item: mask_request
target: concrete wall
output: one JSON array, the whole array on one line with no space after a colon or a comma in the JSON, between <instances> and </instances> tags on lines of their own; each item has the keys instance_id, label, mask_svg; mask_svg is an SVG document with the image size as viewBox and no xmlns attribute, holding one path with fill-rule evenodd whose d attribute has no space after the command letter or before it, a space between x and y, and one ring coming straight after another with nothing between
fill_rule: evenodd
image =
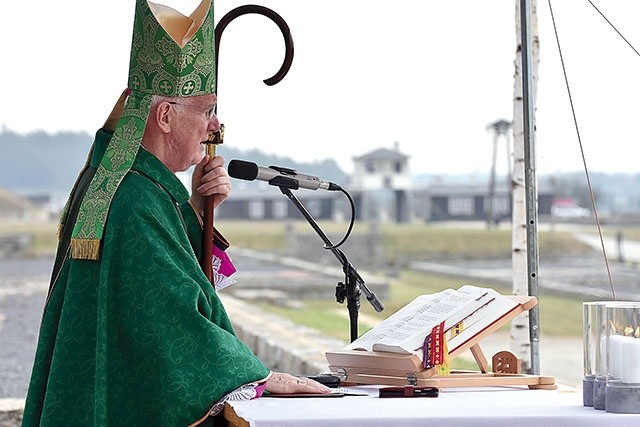
<instances>
[{"instance_id":1,"label":"concrete wall","mask_svg":"<svg viewBox=\"0 0 640 427\"><path fill-rule=\"evenodd\" d=\"M230 316L236 333L270 369L298 375L311 375L328 371L325 356L326 351L340 349L346 345L344 341L328 338L315 330L301 326L280 317L256 311L255 307L237 299L225 296L221 298ZM345 337L348 331L348 321L345 321Z\"/></svg>"},{"instance_id":2,"label":"concrete wall","mask_svg":"<svg viewBox=\"0 0 640 427\"><path fill-rule=\"evenodd\" d=\"M24 409L24 401L21 399L0 399L0 427L17 427L21 425L23 409Z\"/></svg>"}]
</instances>

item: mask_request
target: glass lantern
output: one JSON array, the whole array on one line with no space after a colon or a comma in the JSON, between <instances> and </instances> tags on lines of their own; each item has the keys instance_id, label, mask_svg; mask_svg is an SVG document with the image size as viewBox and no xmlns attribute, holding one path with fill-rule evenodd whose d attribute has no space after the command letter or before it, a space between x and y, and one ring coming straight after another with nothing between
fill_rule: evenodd
<instances>
[{"instance_id":1,"label":"glass lantern","mask_svg":"<svg viewBox=\"0 0 640 427\"><path fill-rule=\"evenodd\" d=\"M622 413L640 413L640 302L621 302L614 305L606 305L606 374L605 407L607 412Z\"/></svg>"}]
</instances>

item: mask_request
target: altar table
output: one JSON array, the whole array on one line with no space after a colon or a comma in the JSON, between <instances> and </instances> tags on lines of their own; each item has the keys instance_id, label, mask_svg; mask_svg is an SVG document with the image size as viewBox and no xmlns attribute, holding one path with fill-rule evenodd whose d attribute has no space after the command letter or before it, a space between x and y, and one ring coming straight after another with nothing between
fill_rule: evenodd
<instances>
[{"instance_id":1,"label":"altar table","mask_svg":"<svg viewBox=\"0 0 640 427\"><path fill-rule=\"evenodd\" d=\"M441 389L439 397L383 398L368 396L281 398L264 397L256 400L229 402L224 411L225 418L231 427L283 427L294 426L317 427L347 426L352 427L389 427L408 426L451 427L572 427L640 427L640 414L615 414L582 406L582 390L559 386L557 390L530 390L525 387L458 388Z\"/></svg>"}]
</instances>

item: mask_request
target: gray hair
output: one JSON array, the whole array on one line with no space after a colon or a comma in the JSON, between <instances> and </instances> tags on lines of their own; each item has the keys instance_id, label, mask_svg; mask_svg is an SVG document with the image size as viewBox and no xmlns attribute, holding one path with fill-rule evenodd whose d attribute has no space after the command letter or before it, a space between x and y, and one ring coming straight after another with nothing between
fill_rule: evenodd
<instances>
[{"instance_id":1,"label":"gray hair","mask_svg":"<svg viewBox=\"0 0 640 427\"><path fill-rule=\"evenodd\" d=\"M157 107L157 105L163 102L177 102L181 99L183 98L179 97L169 97L161 95L153 95L152 98L151 103L151 107L153 108Z\"/></svg>"}]
</instances>

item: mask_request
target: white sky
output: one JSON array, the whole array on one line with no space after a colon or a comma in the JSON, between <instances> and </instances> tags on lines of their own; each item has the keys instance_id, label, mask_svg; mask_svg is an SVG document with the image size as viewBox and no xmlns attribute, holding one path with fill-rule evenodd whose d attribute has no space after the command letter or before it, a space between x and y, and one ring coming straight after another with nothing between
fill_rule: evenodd
<instances>
[{"instance_id":1,"label":"white sky","mask_svg":"<svg viewBox=\"0 0 640 427\"><path fill-rule=\"evenodd\" d=\"M218 114L227 127L225 143L241 149L256 148L304 162L333 157L348 172L352 171L352 157L399 142L400 151L411 156L412 172L446 173L489 172L494 137L486 129L487 124L502 118L511 120L515 48L515 0L263 0L259 3L281 14L290 26L296 47L292 70L278 86L266 87L261 81L277 71L285 53L278 28L264 17L244 16L229 25L221 40ZM0 125L16 132L78 130L93 133L101 125L127 81L134 1L35 0L0 2L0 37L2 41ZM637 157L640 59L585 0L552 0L589 171L640 172ZM546 0L538 0L541 58L539 76L536 146L538 173L582 170L582 162ZM636 48L640 50L640 0L591 0ZM252 2L233 0L216 0L216 21L234 7ZM158 0L188 14L200 0ZM499 168L507 169L502 146Z\"/></svg>"}]
</instances>

